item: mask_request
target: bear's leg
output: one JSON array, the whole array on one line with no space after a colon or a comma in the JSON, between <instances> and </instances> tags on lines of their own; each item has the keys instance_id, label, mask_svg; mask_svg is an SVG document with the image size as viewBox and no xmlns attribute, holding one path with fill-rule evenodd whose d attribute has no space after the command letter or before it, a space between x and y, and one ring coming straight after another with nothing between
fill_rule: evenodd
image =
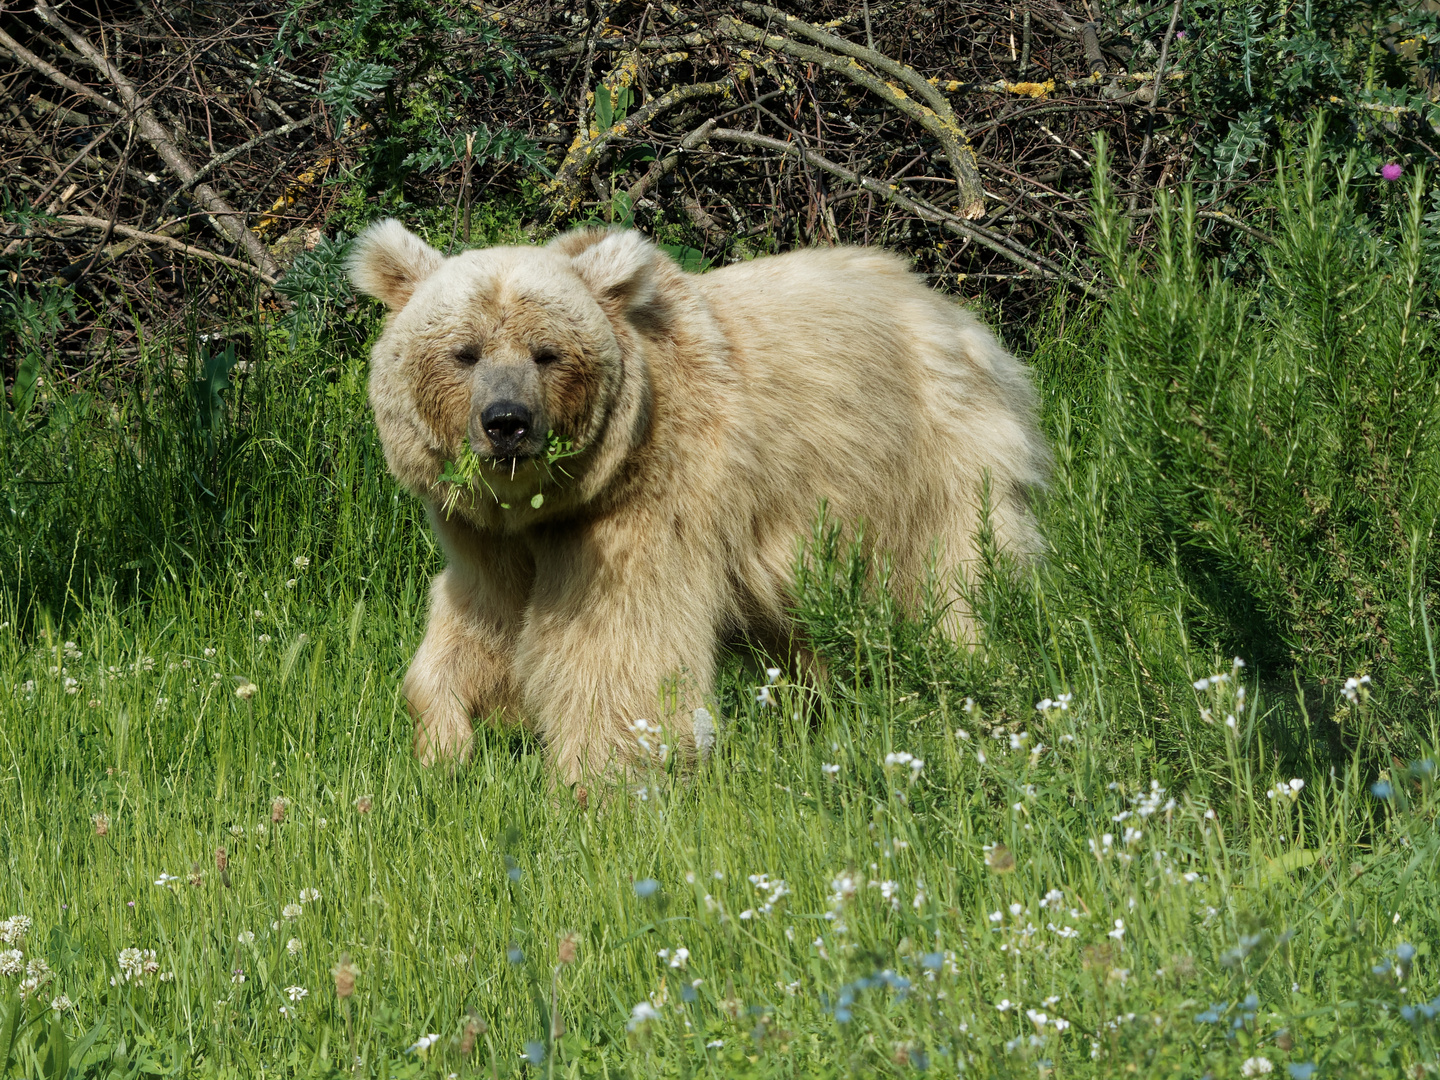
<instances>
[{"instance_id":1,"label":"bear's leg","mask_svg":"<svg viewBox=\"0 0 1440 1080\"><path fill-rule=\"evenodd\" d=\"M402 689L415 725L414 747L417 757L426 765L449 759L468 760L472 749L471 716L486 716L503 709L518 719L517 698L512 672L514 643L519 621L518 611L510 611L484 579L453 564L435 578L431 593L431 608L425 637L411 664Z\"/></svg>"},{"instance_id":2,"label":"bear's leg","mask_svg":"<svg viewBox=\"0 0 1440 1080\"><path fill-rule=\"evenodd\" d=\"M567 783L656 754L662 739L638 728L637 720L662 726L671 752L688 755L696 751L693 710L711 701L720 626L723 577L706 558L655 541L655 531L615 530L614 535L591 537L536 561L537 590L517 647L516 670L521 681L525 709L547 746L560 778Z\"/></svg>"}]
</instances>

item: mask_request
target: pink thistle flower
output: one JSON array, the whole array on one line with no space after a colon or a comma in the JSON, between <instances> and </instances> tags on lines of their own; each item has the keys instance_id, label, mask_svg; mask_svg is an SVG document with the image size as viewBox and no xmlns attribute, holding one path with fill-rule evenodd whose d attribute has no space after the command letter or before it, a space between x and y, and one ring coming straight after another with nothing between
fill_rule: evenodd
<instances>
[{"instance_id":1,"label":"pink thistle flower","mask_svg":"<svg viewBox=\"0 0 1440 1080\"><path fill-rule=\"evenodd\" d=\"M1404 168L1398 163L1391 162L1384 165L1381 170L1381 174L1384 180L1392 182L1398 180L1401 176Z\"/></svg>"}]
</instances>

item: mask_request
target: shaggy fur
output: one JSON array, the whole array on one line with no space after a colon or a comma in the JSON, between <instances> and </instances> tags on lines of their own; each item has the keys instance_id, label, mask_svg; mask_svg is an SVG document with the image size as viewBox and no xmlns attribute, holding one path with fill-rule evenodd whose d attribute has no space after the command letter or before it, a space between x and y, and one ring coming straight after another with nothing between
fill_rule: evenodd
<instances>
[{"instance_id":1,"label":"shaggy fur","mask_svg":"<svg viewBox=\"0 0 1440 1080\"><path fill-rule=\"evenodd\" d=\"M355 283L393 311L373 351L370 397L390 469L426 505L449 562L434 582L428 630L404 683L423 761L469 756L473 717L518 719L540 734L565 780L637 757L636 720L665 723L672 744L690 752L708 733L691 731L693 710L710 702L719 650L735 634L784 648L795 636L787 609L796 557L824 499L834 520L864 523L866 536L893 559L894 580L917 597L932 565L952 588L972 558L985 476L989 476L992 528L1000 546L1023 560L1041 548L1028 497L1044 480L1048 461L1026 372L971 315L930 289L895 256L870 249L806 250L689 276L636 232L590 230L565 234L544 248L492 248L444 258L392 220L372 226L356 241L351 268ZM459 462L466 440L486 462L483 483L458 492L438 479L446 462ZM501 443L490 418L498 401L527 409ZM573 443L575 455L549 467L543 449L548 432Z\"/></svg>"}]
</instances>

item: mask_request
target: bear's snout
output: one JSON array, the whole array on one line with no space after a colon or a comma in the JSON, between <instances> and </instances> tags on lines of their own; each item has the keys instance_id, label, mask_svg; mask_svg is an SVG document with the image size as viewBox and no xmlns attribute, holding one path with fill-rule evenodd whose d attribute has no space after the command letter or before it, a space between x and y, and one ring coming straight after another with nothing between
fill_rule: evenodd
<instances>
[{"instance_id":1,"label":"bear's snout","mask_svg":"<svg viewBox=\"0 0 1440 1080\"><path fill-rule=\"evenodd\" d=\"M499 401L486 406L481 414L481 426L491 446L494 456L498 458L512 458L522 456L521 450L534 428L534 420L532 410L522 403L515 401Z\"/></svg>"}]
</instances>

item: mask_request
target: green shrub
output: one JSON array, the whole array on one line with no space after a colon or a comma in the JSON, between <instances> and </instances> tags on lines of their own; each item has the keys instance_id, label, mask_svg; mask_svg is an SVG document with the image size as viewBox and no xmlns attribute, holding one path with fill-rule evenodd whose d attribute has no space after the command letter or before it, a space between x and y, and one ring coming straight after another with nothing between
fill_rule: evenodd
<instances>
[{"instance_id":1,"label":"green shrub","mask_svg":"<svg viewBox=\"0 0 1440 1080\"><path fill-rule=\"evenodd\" d=\"M1268 195L1274 216L1274 243L1265 248L1264 277L1252 287L1236 287L1196 254L1196 210L1188 191L1178 207L1165 202L1154 254L1133 251L1114 197L1097 169L1095 238L1117 287L1104 317L1107 403L1099 468L1117 486L1116 510L1141 537L1152 565L1172 565L1192 597L1188 622L1201 646L1242 654L1333 707L1346 677L1370 672L1401 712L1433 704L1436 688L1432 634L1440 561L1433 539L1440 502L1440 369L1435 347L1436 298L1424 283L1423 176L1414 176L1394 243L1356 209L1362 194L1352 161L1330 178L1317 132L1300 166L1282 168Z\"/></svg>"}]
</instances>

